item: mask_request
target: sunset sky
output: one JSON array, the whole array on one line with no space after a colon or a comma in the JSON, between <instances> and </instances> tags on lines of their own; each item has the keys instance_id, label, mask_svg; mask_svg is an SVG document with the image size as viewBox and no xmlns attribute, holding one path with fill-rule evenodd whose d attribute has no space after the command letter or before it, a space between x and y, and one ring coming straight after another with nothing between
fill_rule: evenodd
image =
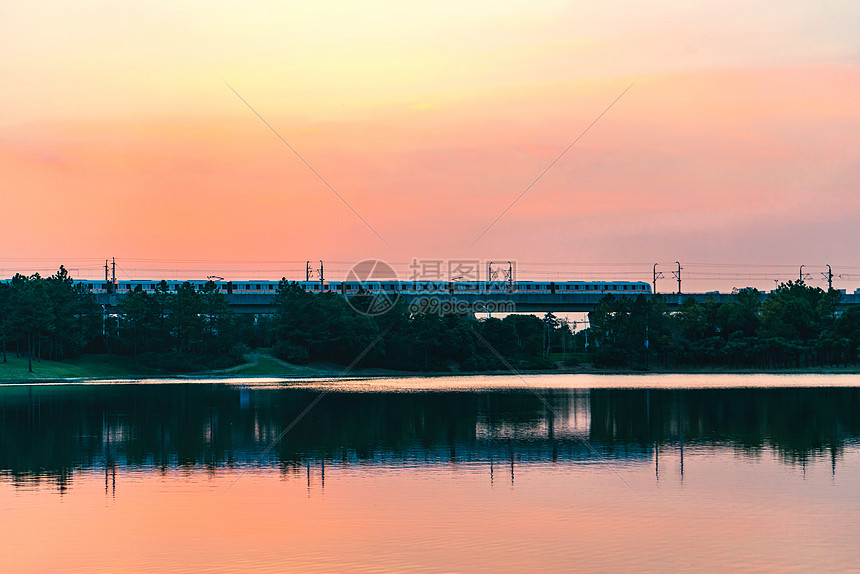
<instances>
[{"instance_id":1,"label":"sunset sky","mask_svg":"<svg viewBox=\"0 0 860 574\"><path fill-rule=\"evenodd\" d=\"M97 275L99 262L114 256L127 273L142 276L185 267L223 273L242 266L270 269L274 279L306 259L331 261L333 272L365 257L406 263L414 258L515 259L523 269L571 271L607 264L607 272L649 274L652 263L682 261L689 270L753 273L756 265L806 266L817 275L832 263L839 288L860 288L860 2L845 1L610 2L282 2L46 2L5 2L0 11L0 181L3 196L0 234L0 275L65 263L82 275ZM635 84L569 152L478 242L471 244L635 79ZM386 245L322 183L231 90L229 84L390 244Z\"/></svg>"}]
</instances>

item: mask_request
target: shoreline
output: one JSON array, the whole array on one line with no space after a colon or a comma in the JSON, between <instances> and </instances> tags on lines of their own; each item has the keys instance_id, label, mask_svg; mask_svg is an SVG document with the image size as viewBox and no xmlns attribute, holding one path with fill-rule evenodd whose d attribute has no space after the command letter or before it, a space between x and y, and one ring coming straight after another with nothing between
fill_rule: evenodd
<instances>
[{"instance_id":1,"label":"shoreline","mask_svg":"<svg viewBox=\"0 0 860 574\"><path fill-rule=\"evenodd\" d=\"M34 373L10 377L0 376L0 386L5 385L75 383L122 382L208 379L214 382L231 379L275 379L298 382L317 379L346 380L471 377L555 375L639 376L690 375L860 375L860 365L837 367L816 367L765 369L717 367L653 368L647 370L599 368L584 364L577 367L539 370L447 371L412 371L367 367L344 372L345 367L329 363L302 365L294 365L261 353L254 353L248 362L227 369L182 373L171 373L134 365L124 357L112 358L101 357L95 365L87 363L87 356L76 362L59 362L43 361ZM8 364L0 363L0 372L9 370ZM16 358L10 362L26 363L26 359ZM48 373L41 367L48 364Z\"/></svg>"}]
</instances>

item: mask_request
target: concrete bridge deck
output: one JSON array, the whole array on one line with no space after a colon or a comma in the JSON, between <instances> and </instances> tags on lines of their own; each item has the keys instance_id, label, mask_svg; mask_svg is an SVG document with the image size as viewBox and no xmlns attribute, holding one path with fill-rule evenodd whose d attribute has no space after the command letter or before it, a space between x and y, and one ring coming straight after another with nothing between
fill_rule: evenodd
<instances>
[{"instance_id":1,"label":"concrete bridge deck","mask_svg":"<svg viewBox=\"0 0 860 574\"><path fill-rule=\"evenodd\" d=\"M575 312L590 312L607 295L601 292L552 294L514 292L516 293L478 293L432 294L402 293L398 295L415 309L430 312L444 311L457 313L484 312L502 313ZM224 295L235 313L250 314L266 314L274 312L274 294L248 293ZM641 294L648 300L661 296L669 309L676 309L689 299L702 303L710 299L720 302L730 302L736 295L729 293ZM97 303L111 309L116 308L124 294L96 294ZM843 294L841 309L860 304L860 294Z\"/></svg>"}]
</instances>

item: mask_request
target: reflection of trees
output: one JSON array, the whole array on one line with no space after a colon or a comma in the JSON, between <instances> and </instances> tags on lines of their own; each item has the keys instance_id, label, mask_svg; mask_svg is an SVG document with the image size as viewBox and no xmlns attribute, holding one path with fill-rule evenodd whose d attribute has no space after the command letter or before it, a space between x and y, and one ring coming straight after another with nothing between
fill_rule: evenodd
<instances>
[{"instance_id":1,"label":"reflection of trees","mask_svg":"<svg viewBox=\"0 0 860 574\"><path fill-rule=\"evenodd\" d=\"M841 452L846 442L856 441L860 432L860 390L845 388L794 388L788 389L624 390L591 390L592 425L590 437L609 442L651 444L669 444L682 442L696 444L729 444L744 452L755 453L766 447L772 448L788 461L804 461L811 455L828 451Z\"/></svg>"},{"instance_id":2,"label":"reflection of trees","mask_svg":"<svg viewBox=\"0 0 860 574\"><path fill-rule=\"evenodd\" d=\"M714 389L710 390L645 390L541 391L541 398L529 391L396 393L328 393L260 462L295 469L310 460L358 462L411 461L420 464L469 460L568 461L601 458L649 460L655 446L680 444L727 445L747 453L773 448L788 462L804 462L810 456L829 450L836 456L860 434L860 389ZM251 464L319 393L305 389L248 390L217 384L154 385L9 387L0 389L0 476L8 475L18 483L48 478L64 489L75 471L120 466L161 469L205 466L213 471L219 467ZM593 453L582 438L601 454Z\"/></svg>"}]
</instances>

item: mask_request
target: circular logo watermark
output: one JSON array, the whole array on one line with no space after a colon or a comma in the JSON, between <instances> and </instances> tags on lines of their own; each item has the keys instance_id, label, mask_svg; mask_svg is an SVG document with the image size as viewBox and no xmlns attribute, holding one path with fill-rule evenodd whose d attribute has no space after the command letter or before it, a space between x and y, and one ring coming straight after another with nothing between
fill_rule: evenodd
<instances>
[{"instance_id":1,"label":"circular logo watermark","mask_svg":"<svg viewBox=\"0 0 860 574\"><path fill-rule=\"evenodd\" d=\"M400 297L401 285L396 273L392 267L384 261L372 259L357 262L348 272L344 281L348 304L357 312L364 315L375 316L383 314L392 309Z\"/></svg>"}]
</instances>

